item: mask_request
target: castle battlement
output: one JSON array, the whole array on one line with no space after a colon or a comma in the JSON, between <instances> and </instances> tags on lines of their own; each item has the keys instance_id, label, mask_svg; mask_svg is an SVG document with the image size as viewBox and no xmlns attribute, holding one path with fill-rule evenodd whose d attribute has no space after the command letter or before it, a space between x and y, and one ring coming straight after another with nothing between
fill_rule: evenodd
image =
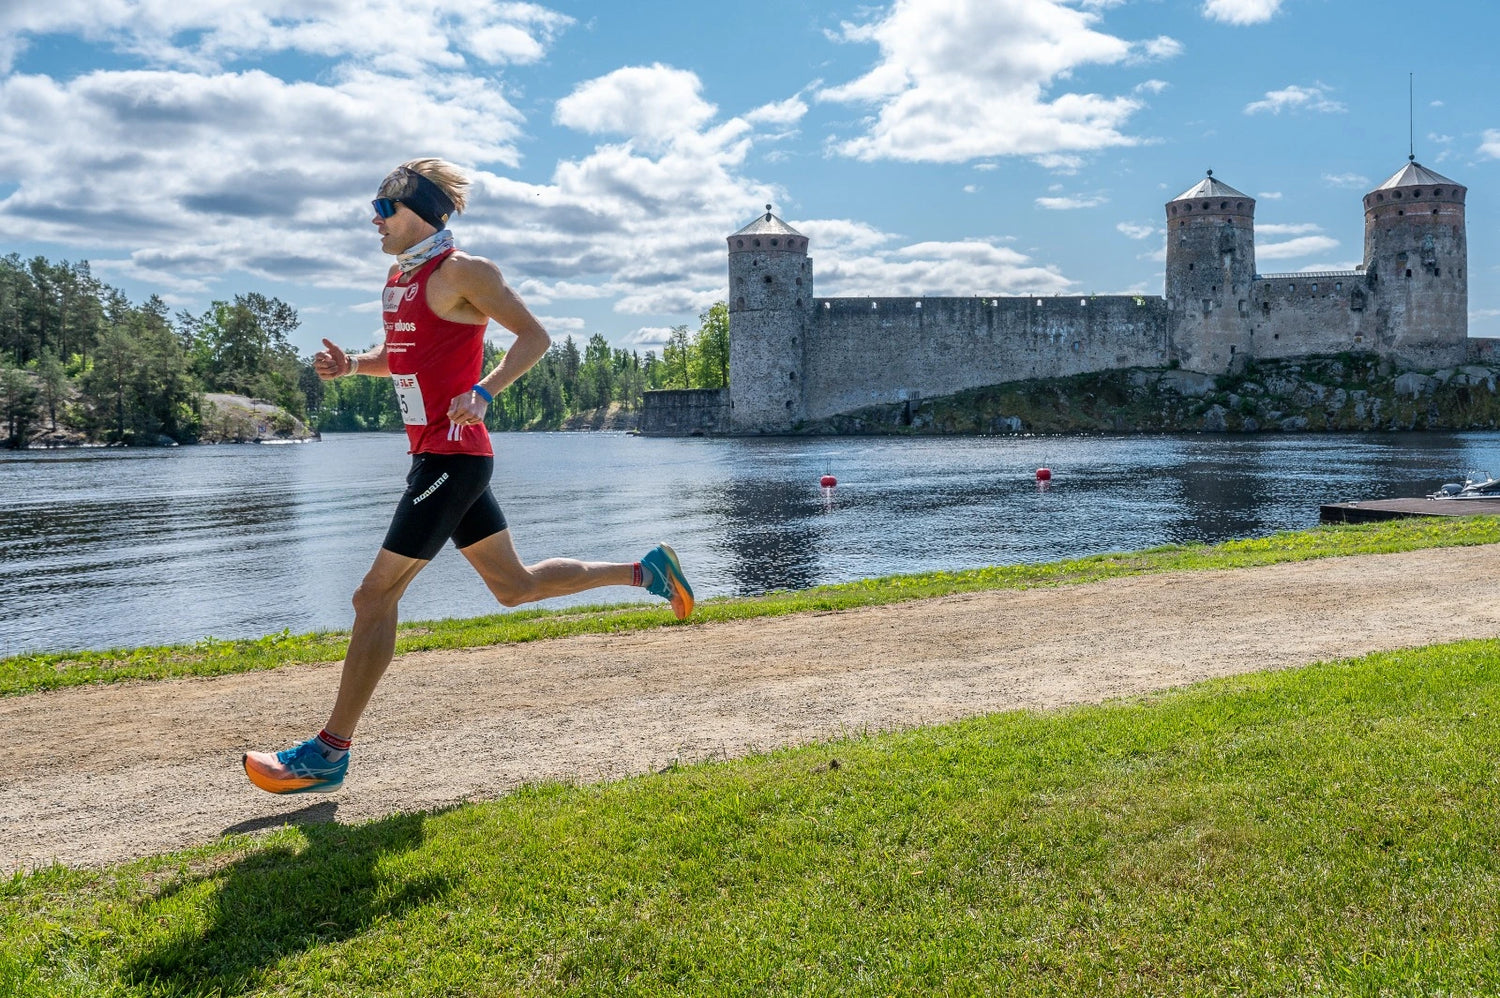
<instances>
[{"instance_id":1,"label":"castle battlement","mask_svg":"<svg viewBox=\"0 0 1500 998\"><path fill-rule=\"evenodd\" d=\"M1261 274L1255 272L1254 199L1209 175L1166 204L1167 256L1164 296L1102 295L815 298L808 239L770 210L728 238L730 337L730 424L736 432L774 432L874 404L907 401L1001 383L1134 367L1180 366L1193 372L1223 373L1252 358L1282 358L1353 350L1374 351L1408 368L1435 368L1465 362L1467 351L1465 187L1411 162L1365 197L1365 260L1358 270Z\"/></svg>"}]
</instances>

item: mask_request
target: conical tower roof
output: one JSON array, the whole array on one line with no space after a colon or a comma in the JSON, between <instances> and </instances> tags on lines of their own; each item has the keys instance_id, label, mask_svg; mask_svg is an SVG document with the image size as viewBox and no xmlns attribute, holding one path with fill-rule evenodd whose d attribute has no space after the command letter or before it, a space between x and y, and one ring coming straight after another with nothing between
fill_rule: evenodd
<instances>
[{"instance_id":1,"label":"conical tower roof","mask_svg":"<svg viewBox=\"0 0 1500 998\"><path fill-rule=\"evenodd\" d=\"M1464 186L1426 168L1412 159L1386 181L1373 190L1379 191L1398 188L1441 185L1456 187Z\"/></svg>"},{"instance_id":2,"label":"conical tower roof","mask_svg":"<svg viewBox=\"0 0 1500 998\"><path fill-rule=\"evenodd\" d=\"M1205 198L1249 198L1245 194L1214 178L1211 169L1205 178L1186 191L1176 197L1171 201L1184 201Z\"/></svg>"},{"instance_id":3,"label":"conical tower roof","mask_svg":"<svg viewBox=\"0 0 1500 998\"><path fill-rule=\"evenodd\" d=\"M767 203L765 212L736 232L731 236L754 235L787 235L799 236L803 235L772 213L772 206Z\"/></svg>"}]
</instances>

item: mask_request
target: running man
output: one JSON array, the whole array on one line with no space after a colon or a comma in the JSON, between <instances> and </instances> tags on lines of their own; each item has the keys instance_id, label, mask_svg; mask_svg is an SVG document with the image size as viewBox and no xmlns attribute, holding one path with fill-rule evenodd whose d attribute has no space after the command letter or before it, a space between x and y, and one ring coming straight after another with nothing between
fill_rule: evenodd
<instances>
[{"instance_id":1,"label":"running man","mask_svg":"<svg viewBox=\"0 0 1500 998\"><path fill-rule=\"evenodd\" d=\"M692 612L693 596L673 549L662 543L635 563L600 563L554 558L527 567L519 560L503 515L489 487L494 457L483 419L491 400L545 355L551 338L490 261L456 250L447 219L464 209L469 179L451 163L431 158L410 161L384 179L373 202L382 251L396 257L382 295L385 343L366 353L348 353L326 339L313 365L324 380L361 374L393 379L413 457L406 487L382 546L353 597L355 620L332 713L321 732L291 748L274 753L248 752L242 760L253 784L272 793L327 792L342 786L357 725L394 653L399 600L413 579L450 539L477 571L498 601L507 607L610 585L636 585L668 600L678 620ZM484 331L491 318L517 337L496 368L481 378Z\"/></svg>"}]
</instances>

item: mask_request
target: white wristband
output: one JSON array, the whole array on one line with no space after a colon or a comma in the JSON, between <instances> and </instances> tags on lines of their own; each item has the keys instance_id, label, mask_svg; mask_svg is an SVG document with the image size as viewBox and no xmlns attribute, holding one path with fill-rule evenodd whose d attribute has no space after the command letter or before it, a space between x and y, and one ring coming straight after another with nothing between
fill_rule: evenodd
<instances>
[{"instance_id":1,"label":"white wristband","mask_svg":"<svg viewBox=\"0 0 1500 998\"><path fill-rule=\"evenodd\" d=\"M346 355L349 362L349 369L345 376L352 376L357 373L359 366L359 362L357 357L351 353Z\"/></svg>"}]
</instances>

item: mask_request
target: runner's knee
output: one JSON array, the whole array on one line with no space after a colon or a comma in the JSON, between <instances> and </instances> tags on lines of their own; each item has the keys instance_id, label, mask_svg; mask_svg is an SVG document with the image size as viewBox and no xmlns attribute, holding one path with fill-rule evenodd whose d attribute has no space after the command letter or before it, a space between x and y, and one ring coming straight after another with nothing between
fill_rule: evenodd
<instances>
[{"instance_id":1,"label":"runner's knee","mask_svg":"<svg viewBox=\"0 0 1500 998\"><path fill-rule=\"evenodd\" d=\"M357 616L380 613L389 609L394 602L393 593L390 588L377 584L366 578L356 588L351 599Z\"/></svg>"},{"instance_id":2,"label":"runner's knee","mask_svg":"<svg viewBox=\"0 0 1500 998\"><path fill-rule=\"evenodd\" d=\"M507 607L513 607L534 601L538 598L536 588L529 575L518 578L509 578L498 580L486 580L488 587L499 603Z\"/></svg>"}]
</instances>

